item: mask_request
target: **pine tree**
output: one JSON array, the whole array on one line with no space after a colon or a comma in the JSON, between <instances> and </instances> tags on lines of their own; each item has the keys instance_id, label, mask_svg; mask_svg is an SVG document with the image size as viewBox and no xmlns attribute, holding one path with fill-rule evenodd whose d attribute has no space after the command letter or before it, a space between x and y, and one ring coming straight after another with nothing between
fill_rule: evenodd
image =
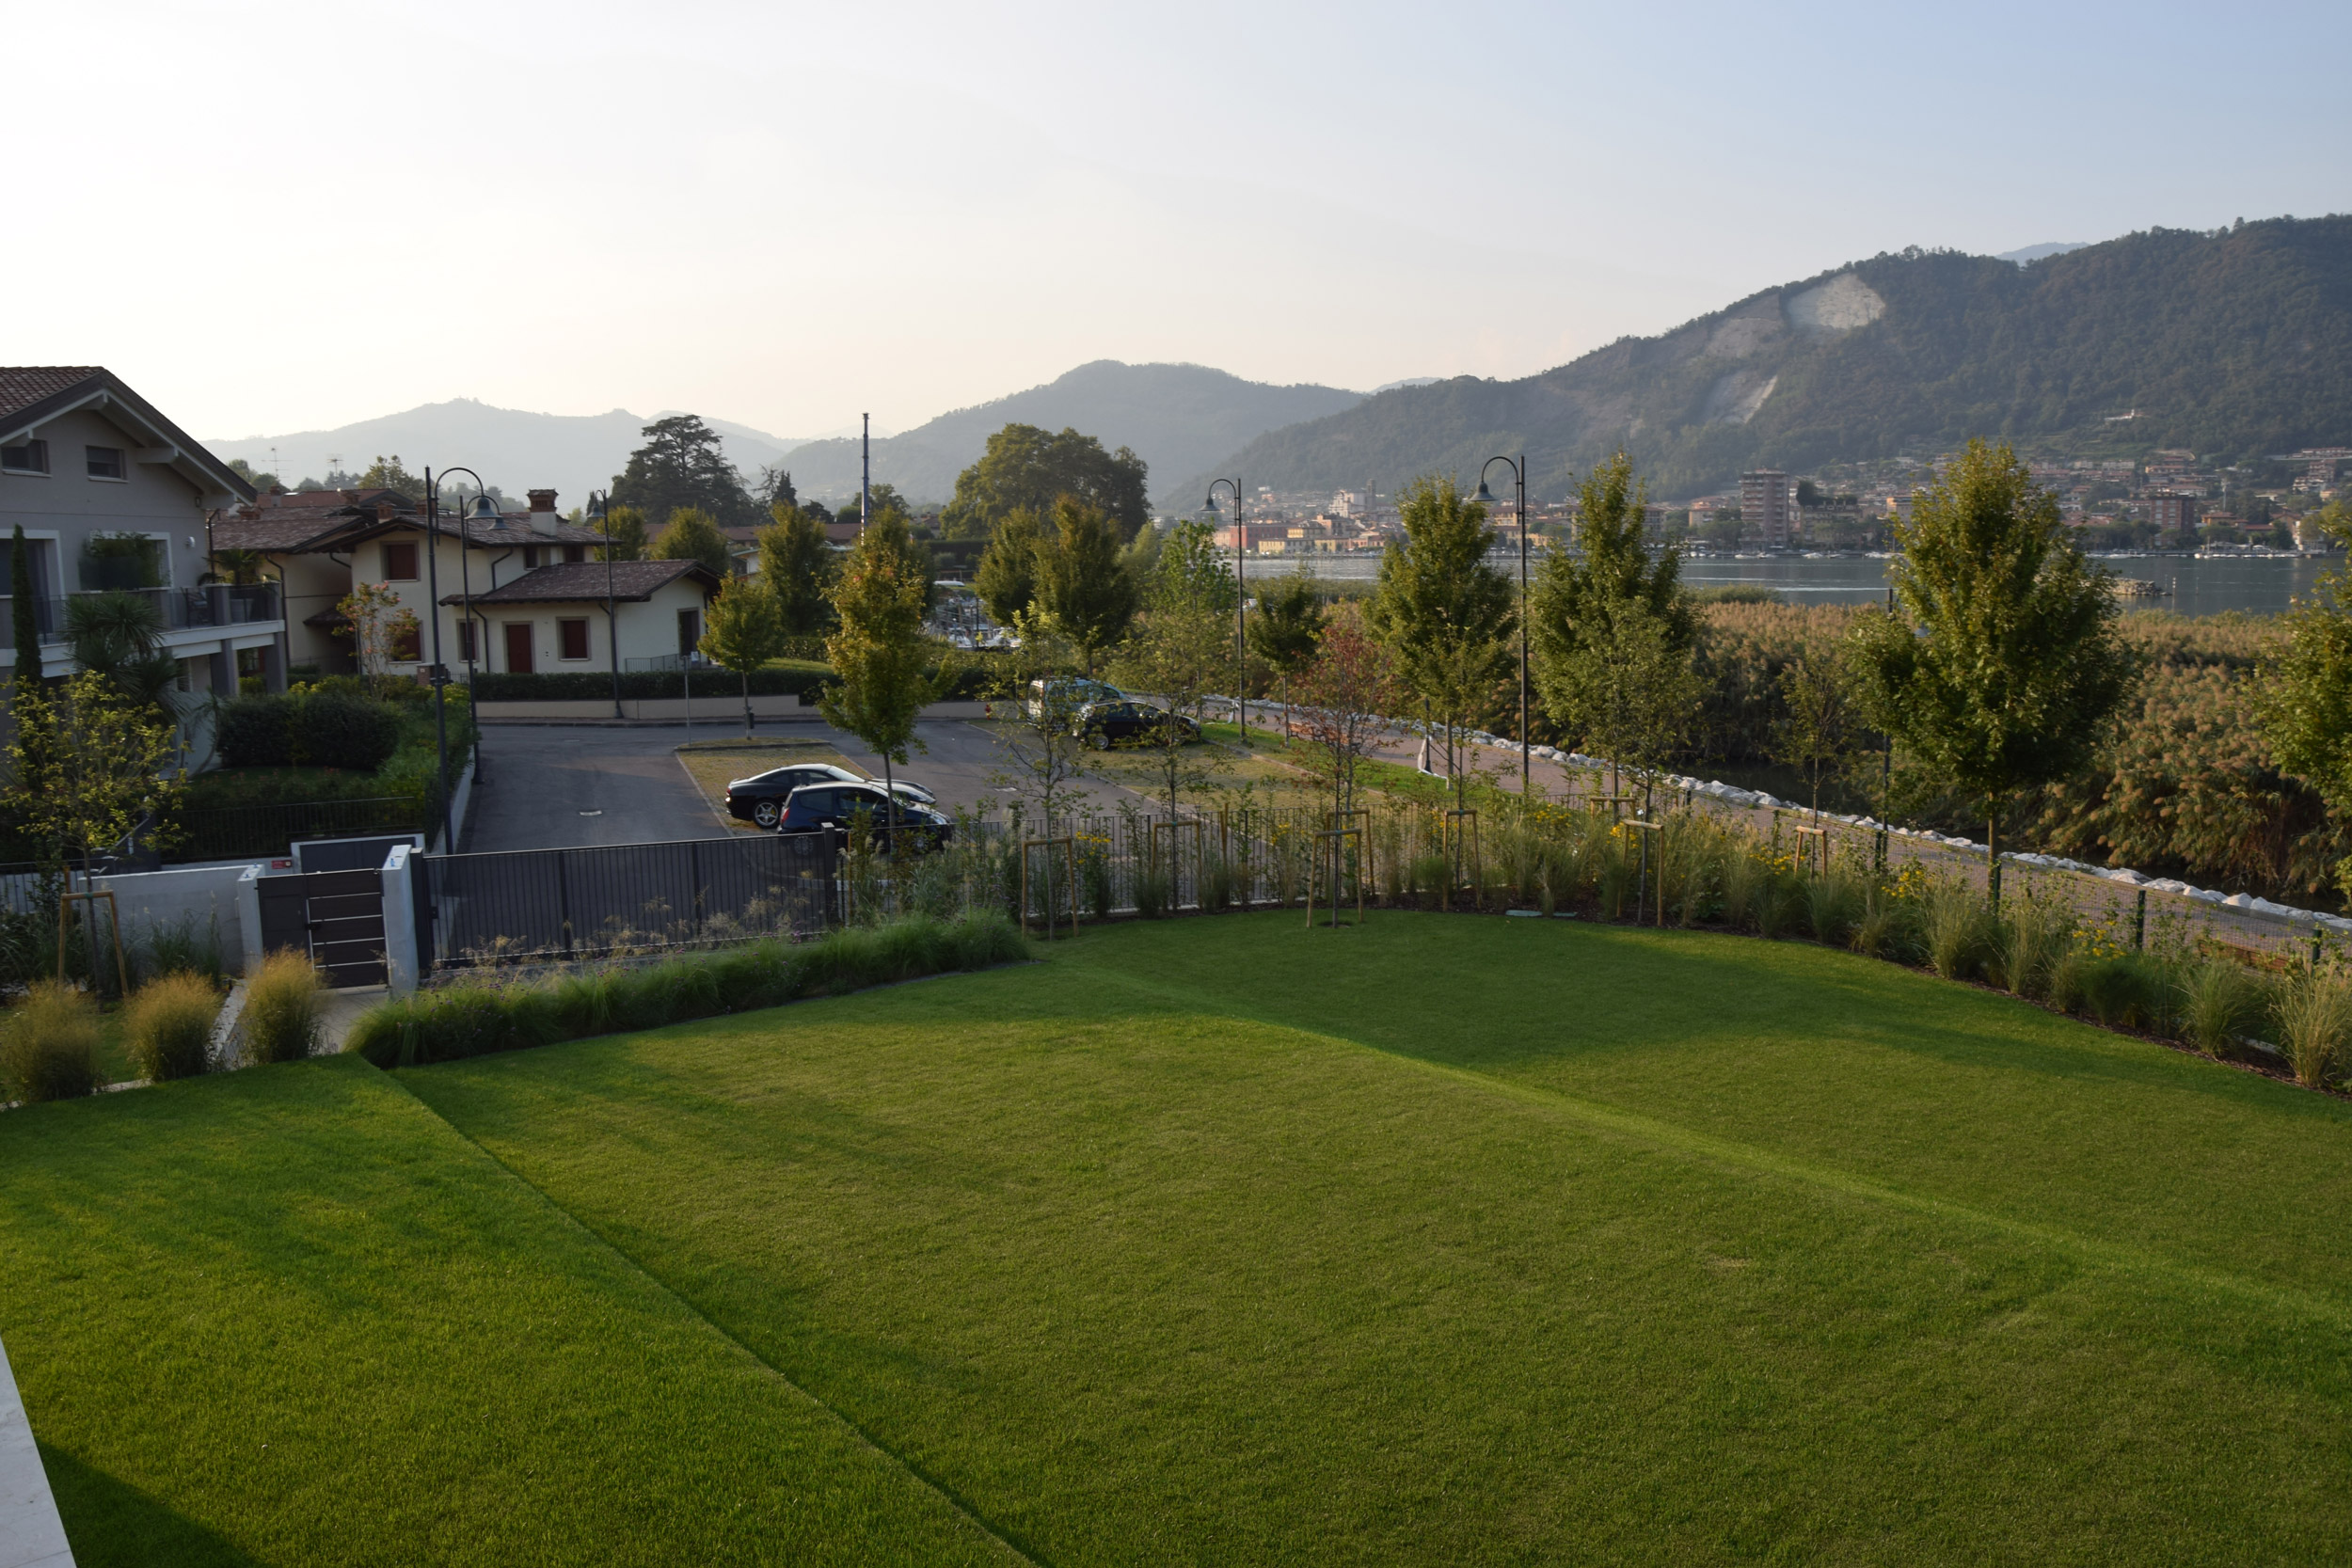
<instances>
[{"instance_id":1,"label":"pine tree","mask_svg":"<svg viewBox=\"0 0 2352 1568\"><path fill-rule=\"evenodd\" d=\"M1406 681L1425 702L1442 735L1458 809L1466 809L1467 774L1456 756L1460 735L1493 701L1498 685L1510 664L1510 637L1517 624L1512 585L1486 560L1495 537L1482 506L1462 497L1453 478L1416 480L1400 503L1405 540L1386 551L1367 619L1393 650Z\"/></svg>"}]
</instances>

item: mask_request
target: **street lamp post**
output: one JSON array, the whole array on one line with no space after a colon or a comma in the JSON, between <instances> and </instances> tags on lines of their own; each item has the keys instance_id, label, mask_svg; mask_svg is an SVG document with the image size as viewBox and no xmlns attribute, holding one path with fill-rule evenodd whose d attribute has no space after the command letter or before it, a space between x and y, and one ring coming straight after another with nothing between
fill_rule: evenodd
<instances>
[{"instance_id":1,"label":"street lamp post","mask_svg":"<svg viewBox=\"0 0 2352 1568\"><path fill-rule=\"evenodd\" d=\"M605 537L603 548L608 578L608 639L611 662L614 716L616 721L625 719L622 700L620 665L618 657L612 542L609 522L610 503L608 492L591 492L584 515L596 521Z\"/></svg>"},{"instance_id":2,"label":"street lamp post","mask_svg":"<svg viewBox=\"0 0 2352 1568\"><path fill-rule=\"evenodd\" d=\"M452 473L465 472L473 482L477 494L469 517L460 517L461 581L464 576L466 526L470 517L495 516L495 508L486 496L486 487L477 473L463 466L443 470L437 476L431 468L426 468L426 501L428 591L432 623L433 655L431 681L434 690L437 791L440 802L442 853L455 852L450 811L446 747L445 689L450 679L443 657L440 605L437 589L438 485ZM480 779L480 724L476 722L476 778ZM465 610L470 639L471 615L469 594ZM468 655L469 696L472 685L472 658Z\"/></svg>"},{"instance_id":3,"label":"street lamp post","mask_svg":"<svg viewBox=\"0 0 2352 1568\"><path fill-rule=\"evenodd\" d=\"M1498 462L1512 467L1516 487L1515 514L1519 532L1520 639L1519 709L1522 758L1522 795L1531 789L1532 746L1530 736L1529 585L1529 549L1524 453L1516 459L1505 456L1491 457L1481 469L1479 484L1473 499L1481 504L1493 505L1496 499L1486 483L1486 473Z\"/></svg>"},{"instance_id":4,"label":"street lamp post","mask_svg":"<svg viewBox=\"0 0 2352 1568\"><path fill-rule=\"evenodd\" d=\"M1242 510L1242 493L1238 481L1229 478L1213 481L1202 509L1214 516L1216 513L1216 491L1219 485L1231 488L1232 495L1235 535L1236 622L1236 708L1242 744L1246 752L1248 743L1247 701L1246 605L1247 595L1243 566L1246 549Z\"/></svg>"}]
</instances>

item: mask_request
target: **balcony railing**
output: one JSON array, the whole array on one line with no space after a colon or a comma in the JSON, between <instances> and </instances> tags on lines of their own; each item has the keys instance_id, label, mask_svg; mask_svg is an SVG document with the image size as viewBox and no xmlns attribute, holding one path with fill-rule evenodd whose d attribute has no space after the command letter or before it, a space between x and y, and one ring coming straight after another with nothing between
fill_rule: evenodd
<instances>
[{"instance_id":1,"label":"balcony railing","mask_svg":"<svg viewBox=\"0 0 2352 1568\"><path fill-rule=\"evenodd\" d=\"M161 626L167 631L224 626L238 626L278 620L280 613L277 584L253 585L213 585L196 589L147 588L101 591L135 594L154 606ZM65 641L69 599L92 596L87 593L65 599L37 596L32 601L40 641L49 645ZM15 601L11 595L0 595L0 622L12 626Z\"/></svg>"}]
</instances>

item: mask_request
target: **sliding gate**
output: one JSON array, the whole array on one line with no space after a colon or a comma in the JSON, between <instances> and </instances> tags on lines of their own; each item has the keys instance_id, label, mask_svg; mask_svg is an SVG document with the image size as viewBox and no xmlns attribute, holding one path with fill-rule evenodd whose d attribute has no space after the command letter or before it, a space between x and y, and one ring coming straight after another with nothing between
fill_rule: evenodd
<instances>
[{"instance_id":1,"label":"sliding gate","mask_svg":"<svg viewBox=\"0 0 2352 1568\"><path fill-rule=\"evenodd\" d=\"M498 853L429 856L417 861L417 890L421 943L433 967L456 967L652 951L772 936L815 934L835 924L837 866L834 834L760 834L716 839Z\"/></svg>"}]
</instances>

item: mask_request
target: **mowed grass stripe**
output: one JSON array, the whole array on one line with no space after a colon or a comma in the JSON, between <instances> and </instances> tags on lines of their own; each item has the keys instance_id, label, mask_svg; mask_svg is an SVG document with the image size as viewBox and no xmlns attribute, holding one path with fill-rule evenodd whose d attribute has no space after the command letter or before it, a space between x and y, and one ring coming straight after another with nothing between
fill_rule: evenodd
<instances>
[{"instance_id":1,"label":"mowed grass stripe","mask_svg":"<svg viewBox=\"0 0 2352 1568\"><path fill-rule=\"evenodd\" d=\"M1061 961L1176 988L1170 997L1329 1035L1616 1110L1897 1193L2279 1289L2292 1298L2352 1304L2352 1253L2340 1244L2341 1217L2352 1204L2352 1105L2062 1018L2013 999L1804 943L1528 921L1379 913L1363 932L1301 931L1297 915L1187 923L1184 939L1155 942L1132 927L1095 934L1058 952Z\"/></svg>"},{"instance_id":2,"label":"mowed grass stripe","mask_svg":"<svg viewBox=\"0 0 2352 1568\"><path fill-rule=\"evenodd\" d=\"M1089 935L1043 967L405 1075L421 1095L711 1318L1055 1561L1622 1559L2031 1557L2040 1561L2226 1561L2343 1554L2346 1336L2173 1270L2126 1275L2039 1237L1633 1133L1469 1071L1409 1072L1392 1054L1113 985L1099 963L1214 969L1236 1008L1315 1006L1315 976L1286 961L1254 976L1226 943L1236 920ZM1403 973L1415 935L1399 923L1386 958Z\"/></svg>"},{"instance_id":3,"label":"mowed grass stripe","mask_svg":"<svg viewBox=\"0 0 2352 1568\"><path fill-rule=\"evenodd\" d=\"M609 1254L620 1264L761 1366L797 1399L822 1412L870 1452L884 1459L937 1497L1002 1548L1008 1556L1033 1562L1038 1560L1025 1544L1010 1539L936 1478L927 1475L902 1455L890 1451L846 1413L832 1406L708 1318L662 1280L650 1274L550 1196L509 1170L519 1187L591 1246ZM418 1101L418 1105L486 1159L506 1168L497 1156Z\"/></svg>"},{"instance_id":4,"label":"mowed grass stripe","mask_svg":"<svg viewBox=\"0 0 2352 1568\"><path fill-rule=\"evenodd\" d=\"M0 1116L0 1320L79 1563L560 1563L1002 1561L1002 1546L611 1250L603 1248L386 1077L354 1059L246 1072Z\"/></svg>"},{"instance_id":5,"label":"mowed grass stripe","mask_svg":"<svg viewBox=\"0 0 2352 1568\"><path fill-rule=\"evenodd\" d=\"M1405 1069L1467 1084L1651 1145L1713 1162L1999 1233L2074 1255L2086 1264L2180 1283L2311 1319L2337 1328L2352 1328L2352 1307L2342 1300L2182 1260L2157 1252L1873 1180L1844 1170L1506 1076L1396 1052L1392 1048L1342 1035L1322 1034L1333 1043L1391 1057ZM1105 968L1100 971L1117 983L1174 1007L1197 1007L1213 1000L1196 985L1156 979L1148 974ZM1271 1017L1259 1019L1278 1028L1295 1028Z\"/></svg>"}]
</instances>

